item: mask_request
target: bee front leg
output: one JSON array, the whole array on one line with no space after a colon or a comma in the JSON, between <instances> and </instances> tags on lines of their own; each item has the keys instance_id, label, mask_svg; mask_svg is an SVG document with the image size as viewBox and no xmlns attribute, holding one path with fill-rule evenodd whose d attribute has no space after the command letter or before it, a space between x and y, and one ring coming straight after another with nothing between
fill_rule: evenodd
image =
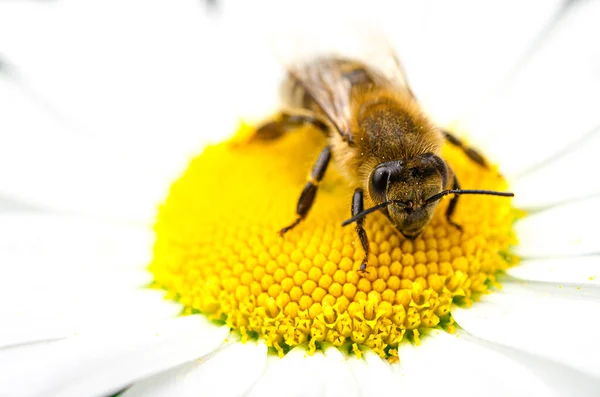
<instances>
[{"instance_id":1,"label":"bee front leg","mask_svg":"<svg viewBox=\"0 0 600 397\"><path fill-rule=\"evenodd\" d=\"M450 201L450 202L446 211L446 217L448 222L452 225L456 227L459 231L463 230L461 225L452 221L451 218L456 208L457 203L460 196L458 195L454 195ZM454 190L458 190L460 189L460 185L455 175L454 174L453 179L453 184L452 189Z\"/></svg>"},{"instance_id":2,"label":"bee front leg","mask_svg":"<svg viewBox=\"0 0 600 397\"><path fill-rule=\"evenodd\" d=\"M256 138L263 140L272 140L277 139L290 130L298 128L308 124L313 126L327 135L329 134L329 128L325 122L311 112L302 110L296 110L292 111L281 111L274 116L273 120L259 126L256 131Z\"/></svg>"},{"instance_id":3,"label":"bee front leg","mask_svg":"<svg viewBox=\"0 0 600 397\"><path fill-rule=\"evenodd\" d=\"M368 261L369 251L369 243L366 232L364 228L364 218L360 218L360 219L356 221L356 229L363 249L365 253L365 256L359 270L361 272L365 272ZM357 188L354 193L352 200L351 211L352 217L356 216L364 210L364 205L363 188Z\"/></svg>"},{"instance_id":4,"label":"bee front leg","mask_svg":"<svg viewBox=\"0 0 600 397\"><path fill-rule=\"evenodd\" d=\"M461 149L471 160L485 168L487 168L487 164L485 160L482 155L478 153L475 149L465 145L461 140L453 135L447 130L442 130L446 140L453 145Z\"/></svg>"},{"instance_id":5,"label":"bee front leg","mask_svg":"<svg viewBox=\"0 0 600 397\"><path fill-rule=\"evenodd\" d=\"M324 175L331 158L331 150L329 146L326 146L321 152L311 172L309 180L303 190L297 203L297 207L296 211L297 217L293 223L286 227L280 230L280 235L284 234L299 224L307 215L314 202L318 188L319 183L322 179Z\"/></svg>"}]
</instances>

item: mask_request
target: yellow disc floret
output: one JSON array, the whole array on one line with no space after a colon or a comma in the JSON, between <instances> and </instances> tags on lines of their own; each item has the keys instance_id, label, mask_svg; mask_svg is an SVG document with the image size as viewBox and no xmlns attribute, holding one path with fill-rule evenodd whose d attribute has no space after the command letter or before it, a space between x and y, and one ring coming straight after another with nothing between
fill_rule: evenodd
<instances>
[{"instance_id":1,"label":"yellow disc floret","mask_svg":"<svg viewBox=\"0 0 600 397\"><path fill-rule=\"evenodd\" d=\"M440 327L452 331L451 305L458 302L466 305L497 282L495 276L516 261L506 253L514 240L512 224L518 214L511 208L509 199L489 196L462 196L453 219L463 226L462 232L447 222L444 213L449 200L443 198L433 219L416 240L405 239L380 212L369 215L365 223L371 249L368 269L363 275L359 270L364 253L353 226L342 227L341 222L350 217L351 188L332 165L322 182L314 205L305 221L282 237L277 232L295 218L296 203L310 169L325 141L321 133L306 129L291 132L277 140L264 142L247 139L252 131L243 127L234 140L208 148L192 162L182 177L174 183L167 199L160 209L156 229L157 239L151 268L156 286L166 289L170 296L184 305L187 313L200 312L214 320L223 321L243 337L259 337L281 354L296 345L307 345L311 353L325 343L360 353L361 348L368 347L383 357L395 358L398 344L405 338L417 339L427 328ZM486 170L471 162L460 150L445 146L443 156L452 166L464 187L505 191L508 186L495 170Z\"/></svg>"}]
</instances>

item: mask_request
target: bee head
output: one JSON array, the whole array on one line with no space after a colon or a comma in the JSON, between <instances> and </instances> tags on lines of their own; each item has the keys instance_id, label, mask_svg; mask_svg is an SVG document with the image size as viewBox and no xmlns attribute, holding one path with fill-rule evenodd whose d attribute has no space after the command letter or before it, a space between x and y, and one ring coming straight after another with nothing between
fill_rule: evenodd
<instances>
[{"instance_id":1,"label":"bee head","mask_svg":"<svg viewBox=\"0 0 600 397\"><path fill-rule=\"evenodd\" d=\"M381 163L371 172L368 183L370 196L376 204L391 202L386 208L386 214L398 230L405 236L409 238L416 238L422 231L433 215L437 202L428 201L429 198L439 193L446 188L449 176L448 166L438 155L427 153L409 159L397 160Z\"/></svg>"},{"instance_id":2,"label":"bee head","mask_svg":"<svg viewBox=\"0 0 600 397\"><path fill-rule=\"evenodd\" d=\"M460 189L452 171L440 157L431 153L426 153L413 158L386 162L377 165L368 177L368 192L375 205L361 211L342 223L343 227L355 222L361 222L368 215L377 211L383 211L393 224L405 237L413 239L419 236L425 226L432 217L439 200L447 195L487 195L507 197L514 197L514 193L485 190ZM447 189L449 179L453 180L453 189Z\"/></svg>"}]
</instances>

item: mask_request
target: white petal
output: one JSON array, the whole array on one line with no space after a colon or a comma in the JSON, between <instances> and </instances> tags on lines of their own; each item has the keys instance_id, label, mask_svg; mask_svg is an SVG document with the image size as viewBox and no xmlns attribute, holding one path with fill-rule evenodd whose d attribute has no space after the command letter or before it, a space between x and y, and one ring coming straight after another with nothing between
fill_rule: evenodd
<instances>
[{"instance_id":1,"label":"white petal","mask_svg":"<svg viewBox=\"0 0 600 397\"><path fill-rule=\"evenodd\" d=\"M451 2L441 1L423 2L424 11L420 19L410 12L403 14L390 12L387 16L389 30L398 43L399 55L405 60L409 80L416 95L429 113L442 125L455 121L464 113L471 109L503 83L511 71L522 59L562 6L561 1L535 1L526 3L518 1L481 2L474 0L464 0ZM486 131L472 130L473 134L486 133ZM404 28L397 25L408 25Z\"/></svg>"},{"instance_id":2,"label":"white petal","mask_svg":"<svg viewBox=\"0 0 600 397\"><path fill-rule=\"evenodd\" d=\"M516 207L527 210L533 210L600 194L600 184L590 179L590 175L596 173L599 168L597 156L600 151L600 129L596 129L582 140L575 142L571 147L565 147L563 152L553 157L539 167L534 168L529 172L513 180L513 188L516 194L514 201Z\"/></svg>"},{"instance_id":3,"label":"white petal","mask_svg":"<svg viewBox=\"0 0 600 397\"><path fill-rule=\"evenodd\" d=\"M555 362L526 352L501 345L477 338L462 329L457 332L461 339L499 353L518 361L520 365L528 369L544 383L547 387L551 388L554 394L566 397L572 396L585 397L596 397L600 388L600 379L582 373L562 363Z\"/></svg>"},{"instance_id":4,"label":"white petal","mask_svg":"<svg viewBox=\"0 0 600 397\"><path fill-rule=\"evenodd\" d=\"M30 215L0 215L0 269L4 276L0 281L0 313L6 325L0 328L0 345L4 345L69 336L87 329L111 327L123 320L130 319L145 323L151 323L175 316L181 311L180 305L165 301L164 292L144 288L153 277L144 268L149 264L153 238L149 230L142 228L81 219L34 214Z\"/></svg>"},{"instance_id":5,"label":"white petal","mask_svg":"<svg viewBox=\"0 0 600 397\"><path fill-rule=\"evenodd\" d=\"M95 219L34 214L8 214L0 215L0 265L4 270L19 271L24 268L31 273L55 270L60 271L81 270L122 271L143 270L151 260L154 235L150 227L118 223Z\"/></svg>"},{"instance_id":6,"label":"white petal","mask_svg":"<svg viewBox=\"0 0 600 397\"><path fill-rule=\"evenodd\" d=\"M205 395L229 397L234 396L243 396L263 372L266 364L267 354L267 349L263 342L257 343L249 342L245 344L236 342L225 346L204 359L178 367L136 383L124 393L122 397L145 396L192 396Z\"/></svg>"},{"instance_id":7,"label":"white petal","mask_svg":"<svg viewBox=\"0 0 600 397\"><path fill-rule=\"evenodd\" d=\"M0 347L36 341L68 337L91 331L109 330L116 324L134 322L140 326L146 325L150 326L175 317L182 311L181 305L165 300L163 291L151 290L142 290L112 295L109 287L101 291L87 291L88 295L71 295L64 292L51 294L44 291L35 291L33 297L13 296L13 305L8 305L0 310L3 326L0 330ZM3 293L1 299L7 301Z\"/></svg>"},{"instance_id":8,"label":"white petal","mask_svg":"<svg viewBox=\"0 0 600 397\"><path fill-rule=\"evenodd\" d=\"M501 165L503 171L509 176L519 175L539 163L552 158L571 143L577 140L600 124L597 108L600 98L600 70L597 65L600 43L592 38L600 36L600 26L597 22L600 12L600 2L579 2L569 4L567 11L523 68L505 87L504 91L485 103L484 109L469 121L467 130L472 131L478 147L485 148L486 153ZM557 177L570 178L569 173L560 173Z\"/></svg>"},{"instance_id":9,"label":"white petal","mask_svg":"<svg viewBox=\"0 0 600 397\"><path fill-rule=\"evenodd\" d=\"M107 216L118 216L122 218L150 222L155 215L158 203L166 196L170 183L186 165L187 157L180 155L171 162L168 153L149 153L144 149L134 148L74 131L62 125L28 99L13 85L0 75L0 106L4 109L1 129L9 133L0 134L0 193L32 204L39 207L47 207L72 213L82 213ZM148 147L139 141L138 146Z\"/></svg>"},{"instance_id":10,"label":"white petal","mask_svg":"<svg viewBox=\"0 0 600 397\"><path fill-rule=\"evenodd\" d=\"M373 352L367 351L364 355L364 359L359 359L355 357L348 358L348 362L357 381L359 394L362 396L380 396L393 390L400 394L405 392L402 381L402 377L393 372L389 364L383 360Z\"/></svg>"},{"instance_id":11,"label":"white petal","mask_svg":"<svg viewBox=\"0 0 600 397\"><path fill-rule=\"evenodd\" d=\"M403 345L399 351L400 363L393 365L401 377L406 395L421 394L434 394L442 388L445 396L467 397L490 396L554 396L553 392L524 365L513 358L470 342L464 338L436 331L433 336L422 338L420 346Z\"/></svg>"},{"instance_id":12,"label":"white petal","mask_svg":"<svg viewBox=\"0 0 600 397\"><path fill-rule=\"evenodd\" d=\"M224 50L214 38L221 36L198 3L188 2L174 6L168 2L153 1L107 2L94 4L67 1L43 7L11 6L0 5L0 37L4 37L2 51L14 65L14 75L0 75L0 106L3 110L0 130L10 132L0 135L0 192L29 202L67 211L151 221L158 205L167 194L169 185L186 167L191 157L199 152L207 142L220 140L233 133L238 123L235 107L229 104L236 95L222 86L235 87L245 78L235 57L235 49Z\"/></svg>"},{"instance_id":13,"label":"white petal","mask_svg":"<svg viewBox=\"0 0 600 397\"><path fill-rule=\"evenodd\" d=\"M315 365L317 360L324 360L324 355L316 353L313 357L308 357L306 351L301 348L293 349L281 359L273 356L269 357L268 365L263 375L253 387L248 395L251 397L264 397L285 395L294 396L320 396L322 392L325 377L315 376L311 366Z\"/></svg>"},{"instance_id":14,"label":"white petal","mask_svg":"<svg viewBox=\"0 0 600 397\"><path fill-rule=\"evenodd\" d=\"M563 258L531 259L520 262L518 266L513 267L507 270L508 275L524 280L548 282L561 283L569 283L581 286L590 285L600 285L600 256L594 255L590 256Z\"/></svg>"},{"instance_id":15,"label":"white petal","mask_svg":"<svg viewBox=\"0 0 600 397\"><path fill-rule=\"evenodd\" d=\"M48 395L59 396L106 395L117 391L137 380L168 369L203 356L213 351L222 344L228 333L228 327L216 327L197 315L170 320L161 328L138 328L135 323L114 324L115 329L112 333L106 332L78 336L66 340L23 348L14 348L0 351L0 368L3 374L0 380L0 392L9 395Z\"/></svg>"},{"instance_id":16,"label":"white petal","mask_svg":"<svg viewBox=\"0 0 600 397\"><path fill-rule=\"evenodd\" d=\"M586 200L578 201L555 207L528 216L518 221L515 226L515 231L520 243L514 249L515 253L522 257L529 258L549 258L559 256L573 256L600 253L600 241L597 237L600 220L600 214L598 210L600 203L600 198L592 198Z\"/></svg>"},{"instance_id":17,"label":"white petal","mask_svg":"<svg viewBox=\"0 0 600 397\"><path fill-rule=\"evenodd\" d=\"M5 197L0 197L0 212L2 213L11 211L15 212L24 211L35 211L39 209L22 201L9 198Z\"/></svg>"},{"instance_id":18,"label":"white petal","mask_svg":"<svg viewBox=\"0 0 600 397\"><path fill-rule=\"evenodd\" d=\"M0 331L0 349L35 342L58 340L74 334L74 327L70 325L70 321L63 318L59 315L54 314L48 315L34 315L22 316L12 313L1 313L2 323L2 328Z\"/></svg>"},{"instance_id":19,"label":"white petal","mask_svg":"<svg viewBox=\"0 0 600 397\"><path fill-rule=\"evenodd\" d=\"M520 350L567 365L592 376L600 376L600 355L593 353L600 351L600 339L596 336L599 324L597 315L600 311L600 294L595 286L581 287L535 284L504 283L502 290L483 297L481 302L468 309L457 308L453 310L453 315L459 325L474 336Z\"/></svg>"},{"instance_id":20,"label":"white petal","mask_svg":"<svg viewBox=\"0 0 600 397\"><path fill-rule=\"evenodd\" d=\"M277 357L270 357L268 367L263 375L250 391L249 396L256 397L261 396L342 396L354 394L355 384L348 365L341 354L328 350L326 356L321 352L317 352L312 356L308 356L305 350L301 348L294 348L285 356L281 360Z\"/></svg>"},{"instance_id":21,"label":"white petal","mask_svg":"<svg viewBox=\"0 0 600 397\"><path fill-rule=\"evenodd\" d=\"M194 2L181 3L175 6L166 1L149 1L133 0L126 3L110 0L100 3L83 3L76 1L66 1L46 7L6 6L0 14L0 36L4 37L3 52L15 64L19 75L40 98L44 98L73 125L92 135L103 138L111 143L129 146L138 141L136 146L141 150L161 143L165 146L182 144L195 145L199 136L210 135L216 131L207 132L204 121L222 113L226 106L214 106L214 102L223 103L231 94L222 89L223 82L228 82L226 71L229 67L213 57L225 52L217 45L218 33L201 4ZM215 78L216 71L221 71L220 78ZM162 28L156 29L158 23Z\"/></svg>"},{"instance_id":22,"label":"white petal","mask_svg":"<svg viewBox=\"0 0 600 397\"><path fill-rule=\"evenodd\" d=\"M336 347L329 347L325 349L325 360L321 362L322 366L314 368L316 376L325 376L326 380L324 391L322 395L330 397L339 396L348 397L359 396L357 380L353 374L347 358Z\"/></svg>"}]
</instances>

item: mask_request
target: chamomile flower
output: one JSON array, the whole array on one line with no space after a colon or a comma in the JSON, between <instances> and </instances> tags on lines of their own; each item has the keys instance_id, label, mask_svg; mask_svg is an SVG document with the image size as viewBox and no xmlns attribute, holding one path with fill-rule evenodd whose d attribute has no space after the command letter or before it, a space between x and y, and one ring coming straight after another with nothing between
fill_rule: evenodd
<instances>
[{"instance_id":1,"label":"chamomile flower","mask_svg":"<svg viewBox=\"0 0 600 397\"><path fill-rule=\"evenodd\" d=\"M402 5L339 3L318 6L324 15L375 22L388 34L406 66L411 86L439 124L453 127L496 163L500 173L475 167L455 148L444 148L444 155L468 187L515 190L516 198L462 197L457 215L465 228L462 233L445 223L441 209L420 238L410 242L397 234L384 218L374 214L365 223L372 243L372 261L364 277L357 272L362 254L352 229L339 226L347 216L350 193L335 171L327 175L307 221L283 238L275 232L293 216L294 204L321 137L313 131L297 131L271 143L247 143L243 127L236 137L219 142L235 130L238 114L264 114L277 83L277 65L267 62L269 21L287 17L304 21L312 15L312 4L304 2L296 15L279 3L223 3L215 20L196 3L139 2L90 4L64 1L46 4L8 3L0 7L0 110L0 191L3 196L0 226L0 266L3 274L0 292L0 395L108 395L124 390L123 395L377 395L393 393L464 395L596 395L600 387L600 343L597 337L599 246L594 228L599 223L595 155L600 148L596 107L599 97L598 2L486 3Z\"/></svg>"}]
</instances>

